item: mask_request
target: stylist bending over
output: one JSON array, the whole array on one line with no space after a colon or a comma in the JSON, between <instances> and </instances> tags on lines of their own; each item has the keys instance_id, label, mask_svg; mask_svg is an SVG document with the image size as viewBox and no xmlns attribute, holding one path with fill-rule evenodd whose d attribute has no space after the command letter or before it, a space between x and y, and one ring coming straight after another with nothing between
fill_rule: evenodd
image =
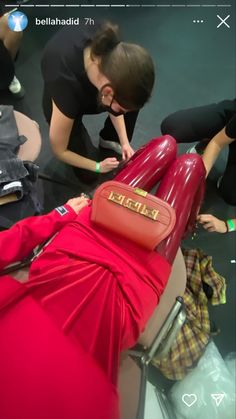
<instances>
[{"instance_id":1,"label":"stylist bending over","mask_svg":"<svg viewBox=\"0 0 236 419\"><path fill-rule=\"evenodd\" d=\"M118 160L113 157L97 162L76 153L70 150L69 141L73 126L77 126L82 123L82 116L88 114L96 114L107 111L109 115L101 132L99 145L104 148L112 150L122 154L123 160L129 159L134 152L130 144L139 109L143 107L150 97L153 87L155 75L153 62L147 51L139 45L122 42L119 37L118 26L107 21L98 25L66 27L59 31L48 43L44 51L42 62L42 70L44 81L44 89L43 106L45 115L50 127L49 135L53 152L60 160L75 167L103 173L109 172L118 166Z\"/></svg>"}]
</instances>

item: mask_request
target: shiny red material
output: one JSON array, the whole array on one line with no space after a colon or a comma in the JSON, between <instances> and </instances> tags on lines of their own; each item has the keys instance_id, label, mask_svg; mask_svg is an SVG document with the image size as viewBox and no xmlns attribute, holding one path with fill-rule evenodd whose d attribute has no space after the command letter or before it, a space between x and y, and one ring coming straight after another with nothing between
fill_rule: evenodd
<instances>
[{"instance_id":1,"label":"shiny red material","mask_svg":"<svg viewBox=\"0 0 236 419\"><path fill-rule=\"evenodd\" d=\"M177 148L176 146L176 142L173 137L167 135L154 139L147 144L141 147L131 158L125 165L120 172L116 175L115 180L128 184L131 186L141 188L147 191L150 191L162 177L168 168L172 163L176 157Z\"/></svg>"},{"instance_id":2,"label":"shiny red material","mask_svg":"<svg viewBox=\"0 0 236 419\"><path fill-rule=\"evenodd\" d=\"M157 251L171 263L173 262L182 237L184 236L186 230L190 232L193 228L196 221L196 217L199 211L202 201L205 189L205 168L201 157L196 154L185 154L178 157L172 165L167 171L162 180L159 187L156 192L156 196L168 202L176 210L176 221L175 226L170 235L157 247Z\"/></svg>"},{"instance_id":3,"label":"shiny red material","mask_svg":"<svg viewBox=\"0 0 236 419\"><path fill-rule=\"evenodd\" d=\"M205 189L205 168L201 157L196 154L184 154L176 159L176 143L172 136L163 136L151 141L135 153L131 160L115 178L115 180L139 187L149 192L151 188L159 182L159 186L156 191L155 195L160 198L166 201L175 209L177 221L172 233L158 246L157 251L172 264L176 254L181 240L183 236L192 231L195 225L197 215L203 200Z\"/></svg>"},{"instance_id":4,"label":"shiny red material","mask_svg":"<svg viewBox=\"0 0 236 419\"><path fill-rule=\"evenodd\" d=\"M98 410L104 411L107 398L111 401L110 410L114 407L113 386L117 380L120 351L134 345L157 304L167 282L171 267L167 259L172 260L176 252L194 203L194 213L199 205L194 202L196 196L200 198L199 189L204 177L204 168L199 156L183 156L175 160L176 146L173 138L166 136L152 141L141 149L118 175L116 179L147 190L160 180L157 196L166 199L175 209L178 219L173 232L163 244L159 252L149 252L120 238L112 236L90 222L91 207L85 207L77 217L71 208L63 218L55 211L46 216L30 218L17 223L12 229L0 233L0 268L25 256L38 244L57 232L56 236L36 261L31 265L29 281L23 286L8 277L0 278L0 333L4 338L4 345L0 344L0 393L5 401L0 416L6 419L19 419L19 414L26 419L39 419L37 411L46 413L49 402L50 418L65 419L98 417ZM100 384L105 393L98 408L94 393L100 395ZM100 376L97 367L102 369L110 383L110 389ZM85 370L79 361L84 358L89 371L87 379ZM72 370L74 364L76 372L82 371L77 382ZM93 378L93 386L89 394L90 374ZM83 413L88 405L92 413ZM16 397L17 385L21 389ZM46 349L51 363L46 359Z\"/></svg>"}]
</instances>

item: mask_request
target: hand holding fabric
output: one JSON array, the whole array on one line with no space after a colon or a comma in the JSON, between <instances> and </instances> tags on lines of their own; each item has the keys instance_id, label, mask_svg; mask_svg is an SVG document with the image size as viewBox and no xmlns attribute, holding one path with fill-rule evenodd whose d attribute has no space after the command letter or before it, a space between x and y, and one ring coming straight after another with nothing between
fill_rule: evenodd
<instances>
[{"instance_id":1,"label":"hand holding fabric","mask_svg":"<svg viewBox=\"0 0 236 419\"><path fill-rule=\"evenodd\" d=\"M119 161L114 157L110 158L107 158L100 162L100 172L103 173L107 173L118 167L119 163Z\"/></svg>"},{"instance_id":2,"label":"hand holding fabric","mask_svg":"<svg viewBox=\"0 0 236 419\"><path fill-rule=\"evenodd\" d=\"M131 158L134 153L134 151L132 147L131 147L129 143L122 145L122 158L123 160L127 160Z\"/></svg>"}]
</instances>

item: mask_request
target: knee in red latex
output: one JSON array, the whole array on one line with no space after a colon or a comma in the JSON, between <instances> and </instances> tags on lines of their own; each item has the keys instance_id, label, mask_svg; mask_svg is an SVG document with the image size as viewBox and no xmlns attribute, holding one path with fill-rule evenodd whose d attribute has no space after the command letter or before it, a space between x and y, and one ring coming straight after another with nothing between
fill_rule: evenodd
<instances>
[{"instance_id":1,"label":"knee in red latex","mask_svg":"<svg viewBox=\"0 0 236 419\"><path fill-rule=\"evenodd\" d=\"M128 184L134 187L139 187L149 191L161 178L176 157L177 148L175 139L168 135L159 137L150 141L139 149L125 165L120 172L116 175L115 180Z\"/></svg>"},{"instance_id":2,"label":"knee in red latex","mask_svg":"<svg viewBox=\"0 0 236 419\"><path fill-rule=\"evenodd\" d=\"M168 261L172 263L174 259L189 220L193 223L199 210L203 197L205 181L205 168L201 157L195 154L185 154L178 157L167 171L161 182L155 195L169 203L176 210L176 224L171 234L159 245L157 249Z\"/></svg>"}]
</instances>

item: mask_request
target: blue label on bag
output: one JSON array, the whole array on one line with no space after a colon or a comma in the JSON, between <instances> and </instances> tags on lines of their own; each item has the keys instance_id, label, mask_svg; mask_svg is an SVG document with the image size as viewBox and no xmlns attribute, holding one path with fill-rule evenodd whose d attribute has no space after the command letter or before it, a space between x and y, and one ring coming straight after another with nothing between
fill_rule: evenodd
<instances>
[{"instance_id":1,"label":"blue label on bag","mask_svg":"<svg viewBox=\"0 0 236 419\"><path fill-rule=\"evenodd\" d=\"M56 210L61 216L63 216L68 213L68 210L63 206L59 206L61 207L57 207Z\"/></svg>"}]
</instances>

